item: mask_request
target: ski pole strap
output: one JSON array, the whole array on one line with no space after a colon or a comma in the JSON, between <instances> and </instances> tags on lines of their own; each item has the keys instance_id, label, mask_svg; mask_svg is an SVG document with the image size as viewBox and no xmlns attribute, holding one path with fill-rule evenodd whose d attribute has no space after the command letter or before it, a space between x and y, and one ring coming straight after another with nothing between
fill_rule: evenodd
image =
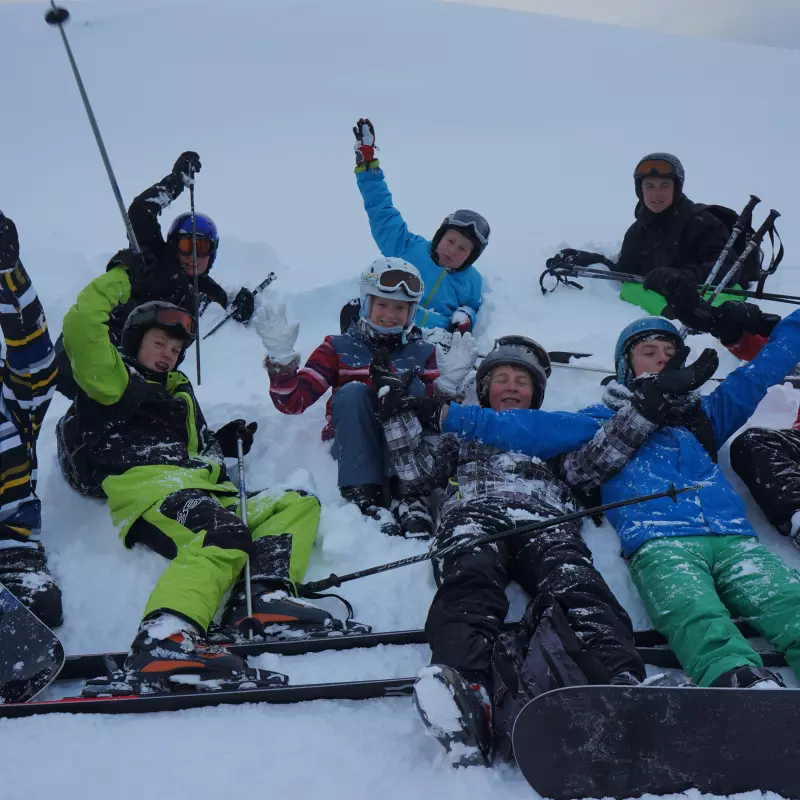
<instances>
[{"instance_id":1,"label":"ski pole strap","mask_svg":"<svg viewBox=\"0 0 800 800\"><path fill-rule=\"evenodd\" d=\"M549 259L546 268L541 274L539 279L539 283L542 294L551 293L562 283L582 290L584 287L575 281L570 280L565 276L574 275L572 268L550 263L556 259ZM549 275L555 277L556 281L555 285L549 290L544 286L544 278Z\"/></svg>"},{"instance_id":2,"label":"ski pole strap","mask_svg":"<svg viewBox=\"0 0 800 800\"><path fill-rule=\"evenodd\" d=\"M325 593L315 592L309 592L305 591L308 585L299 584L297 587L299 597L310 599L333 598L337 599L345 606L347 614L345 621L346 623L353 619L354 614L354 610L351 603L341 596L337 594L329 592Z\"/></svg>"},{"instance_id":3,"label":"ski pole strap","mask_svg":"<svg viewBox=\"0 0 800 800\"><path fill-rule=\"evenodd\" d=\"M763 289L767 278L776 271L783 259L784 255L784 249L781 238L773 221L773 223L768 233L770 239L771 249L771 255L769 267L765 270L761 269L755 295L760 299L763 295ZM775 252L775 239L777 236L779 247L777 254Z\"/></svg>"}]
</instances>

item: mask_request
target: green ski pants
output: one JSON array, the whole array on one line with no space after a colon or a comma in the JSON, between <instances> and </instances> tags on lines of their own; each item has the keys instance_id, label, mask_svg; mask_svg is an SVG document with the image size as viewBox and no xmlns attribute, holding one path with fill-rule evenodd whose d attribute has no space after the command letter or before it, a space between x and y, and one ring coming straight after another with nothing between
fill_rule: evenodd
<instances>
[{"instance_id":1,"label":"green ski pants","mask_svg":"<svg viewBox=\"0 0 800 800\"><path fill-rule=\"evenodd\" d=\"M625 282L621 284L620 298L628 302L641 307L650 315L655 316L661 315L668 304L663 295L651 290L645 290L642 284L629 282ZM713 300L712 305L717 306L728 300L739 300L746 299L723 292ZM705 294L705 298L709 298L712 292L710 291ZM740 288L738 284L731 288Z\"/></svg>"},{"instance_id":2,"label":"green ski pants","mask_svg":"<svg viewBox=\"0 0 800 800\"><path fill-rule=\"evenodd\" d=\"M734 625L731 615L740 617L783 653L796 676L800 677L800 575L753 537L726 535L706 535L690 537L667 537L648 541L630 559L630 573L655 628L666 637L688 676L700 686L709 686L725 672L740 666L763 667L762 660Z\"/></svg>"}]
</instances>

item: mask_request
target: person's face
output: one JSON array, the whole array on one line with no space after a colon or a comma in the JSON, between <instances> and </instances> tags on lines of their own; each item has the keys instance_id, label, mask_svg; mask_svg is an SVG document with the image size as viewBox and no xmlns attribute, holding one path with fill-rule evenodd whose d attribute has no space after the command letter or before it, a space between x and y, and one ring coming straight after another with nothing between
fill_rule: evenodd
<instances>
[{"instance_id":1,"label":"person's face","mask_svg":"<svg viewBox=\"0 0 800 800\"><path fill-rule=\"evenodd\" d=\"M672 205L674 197L674 180L671 178L663 178L655 176L643 179L642 184L642 198L645 205L652 213L660 213Z\"/></svg>"},{"instance_id":2,"label":"person's face","mask_svg":"<svg viewBox=\"0 0 800 800\"><path fill-rule=\"evenodd\" d=\"M179 252L178 254L178 258L187 276L194 277L193 259L191 254L187 255ZM208 269L210 260L210 256L198 256L197 261L198 275L205 273Z\"/></svg>"},{"instance_id":3,"label":"person's face","mask_svg":"<svg viewBox=\"0 0 800 800\"><path fill-rule=\"evenodd\" d=\"M450 270L457 269L463 266L463 265L472 253L474 245L468 238L456 230L447 229L437 245L436 253L440 264L443 268Z\"/></svg>"},{"instance_id":4,"label":"person's face","mask_svg":"<svg viewBox=\"0 0 800 800\"><path fill-rule=\"evenodd\" d=\"M534 387L530 374L524 369L509 365L500 365L492 370L490 377L489 390L489 405L493 410L498 411L519 408L530 408L532 403Z\"/></svg>"},{"instance_id":5,"label":"person's face","mask_svg":"<svg viewBox=\"0 0 800 800\"><path fill-rule=\"evenodd\" d=\"M660 373L666 364L676 351L676 346L672 341L654 339L639 342L633 346L630 356L631 368L635 377L648 373Z\"/></svg>"},{"instance_id":6,"label":"person's face","mask_svg":"<svg viewBox=\"0 0 800 800\"><path fill-rule=\"evenodd\" d=\"M372 296L370 304L370 322L382 328L392 328L400 326L404 327L407 325L410 308L412 304L408 301L394 300L382 297Z\"/></svg>"},{"instance_id":7,"label":"person's face","mask_svg":"<svg viewBox=\"0 0 800 800\"><path fill-rule=\"evenodd\" d=\"M172 336L164 330L155 327L147 330L142 339L137 357L138 362L153 372L170 372L175 368L184 346L183 340Z\"/></svg>"}]
</instances>

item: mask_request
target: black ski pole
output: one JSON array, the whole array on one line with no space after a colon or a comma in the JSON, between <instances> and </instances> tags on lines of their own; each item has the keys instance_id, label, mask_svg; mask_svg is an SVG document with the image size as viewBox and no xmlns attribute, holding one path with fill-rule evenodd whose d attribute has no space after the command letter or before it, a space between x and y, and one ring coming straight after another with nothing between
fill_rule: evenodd
<instances>
[{"instance_id":1,"label":"black ski pole","mask_svg":"<svg viewBox=\"0 0 800 800\"><path fill-rule=\"evenodd\" d=\"M270 272L266 278L254 289L252 293L254 297L270 285L277 277L274 272ZM229 311L223 318L220 322L219 322L202 337L206 339L219 329L229 320L234 316L235 311Z\"/></svg>"},{"instance_id":2,"label":"black ski pole","mask_svg":"<svg viewBox=\"0 0 800 800\"><path fill-rule=\"evenodd\" d=\"M244 462L243 442L241 434L237 434L237 461L240 503L240 514L243 524L247 527L248 523L246 502L247 502ZM253 639L255 628L253 616L251 574L250 559L248 555L245 567L245 578L244 576L247 620L242 620L238 626L242 630L246 629L249 640Z\"/></svg>"},{"instance_id":3,"label":"black ski pole","mask_svg":"<svg viewBox=\"0 0 800 800\"><path fill-rule=\"evenodd\" d=\"M339 576L331 574L328 578L297 586L300 596L337 587L346 582L396 569L401 567L439 558L462 549L468 549L519 534L530 533L556 526L575 520L598 515L613 509L667 497L677 503L677 496L684 492L701 490L704 486L698 484L677 489L671 483L669 489L658 493L638 496L509 529L502 532L467 542L458 542L438 550L430 550L426 553Z\"/></svg>"},{"instance_id":4,"label":"black ski pole","mask_svg":"<svg viewBox=\"0 0 800 800\"><path fill-rule=\"evenodd\" d=\"M55 6L54 0L50 0L51 8L45 15L46 22L50 25L58 26L67 55L97 144L115 197L125 226L129 243L132 249L137 253L141 252L138 242L126 210L97 122L63 26L70 16L67 8Z\"/></svg>"},{"instance_id":5,"label":"black ski pole","mask_svg":"<svg viewBox=\"0 0 800 800\"><path fill-rule=\"evenodd\" d=\"M200 312L199 281L197 255L197 243L195 210L194 191L194 171L190 166L190 180L189 184L192 239L193 279L193 287L195 311L195 320L196 336L195 340L196 348L196 363L197 385L201 385L200 336L199 324Z\"/></svg>"}]
</instances>

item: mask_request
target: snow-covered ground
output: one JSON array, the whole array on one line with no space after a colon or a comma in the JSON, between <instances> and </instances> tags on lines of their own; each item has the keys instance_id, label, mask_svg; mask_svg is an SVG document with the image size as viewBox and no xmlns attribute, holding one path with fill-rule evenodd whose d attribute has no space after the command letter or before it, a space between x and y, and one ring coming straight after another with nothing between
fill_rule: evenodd
<instances>
[{"instance_id":1,"label":"snow-covered ground","mask_svg":"<svg viewBox=\"0 0 800 800\"><path fill-rule=\"evenodd\" d=\"M204 160L197 187L197 207L215 217L223 236L214 276L230 290L257 283L273 268L280 276L266 296L287 302L290 317L301 322L299 346L305 356L338 325L339 306L355 294L357 274L377 255L352 174L352 125L360 115L372 117L390 187L412 230L431 236L444 214L459 206L474 207L491 220L493 241L480 263L487 292L477 332L483 353L497 335L524 332L549 348L593 352L590 364L609 367L617 332L641 313L617 299L614 285L600 282L542 297L537 280L546 257L566 244L614 253L633 213L632 167L643 153L661 148L679 153L687 169L686 193L695 200L741 207L752 191L783 212L787 259L769 288L799 293L796 139L800 116L792 102L799 52L674 37L521 13L421 0L260 0L221 4L202 0L87 0L74 4L68 32L126 201L167 173L179 152L195 148ZM424 736L407 698L375 701L225 708L136 717L55 717L0 721L1 797L131 798L209 794L406 799L421 797L528 798L532 792L514 768L453 770L442 761L439 745ZM1 208L18 222L25 264L38 287L54 336L73 298L124 242L124 232L57 33L42 21L44 4L0 5ZM254 332L232 323L202 345L204 382L197 392L212 426L241 415L260 424L247 469L250 488L313 480L324 509L309 579L421 552L421 544L386 539L337 495L334 464L320 438L323 402L301 417L281 417L269 402L260 341ZM67 403L55 399L40 438L40 490L44 505L44 540L64 594L66 623L59 632L69 652L126 649L164 562L146 549L123 550L103 503L78 497L61 479L55 456L54 428ZM358 618L381 630L420 627L435 589L429 567L419 565L346 585ZM427 647L390 648L287 658L263 655L257 663L286 672L297 682L410 676L427 663ZM649 626L609 527L583 529L598 564L640 628ZM555 369L544 408L573 411L601 397L597 374ZM800 393L782 386L771 391L752 422L780 426L792 423ZM747 507L766 544L797 565L797 551L771 529L751 501ZM222 315L216 306L202 320L207 328ZM723 351L721 373L736 365ZM182 197L166 218L189 205Z\"/></svg>"}]
</instances>

